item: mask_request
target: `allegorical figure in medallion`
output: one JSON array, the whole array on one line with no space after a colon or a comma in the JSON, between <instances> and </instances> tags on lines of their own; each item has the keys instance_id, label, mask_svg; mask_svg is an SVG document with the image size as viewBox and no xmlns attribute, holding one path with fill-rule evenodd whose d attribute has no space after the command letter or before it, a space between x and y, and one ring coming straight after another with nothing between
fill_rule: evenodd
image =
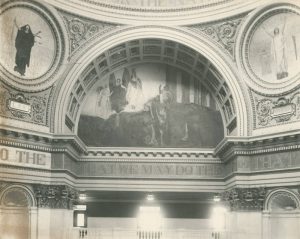
<instances>
[{"instance_id":1,"label":"allegorical figure in medallion","mask_svg":"<svg viewBox=\"0 0 300 239\"><path fill-rule=\"evenodd\" d=\"M264 26L262 26L268 36L269 35L272 39L272 48L274 58L276 65L276 75L278 80L288 77L288 66L286 54L286 45L285 32L284 34L286 23L286 19L284 19L284 23L282 28L278 27L278 26L274 28L273 33L268 32Z\"/></svg>"},{"instance_id":2,"label":"allegorical figure in medallion","mask_svg":"<svg viewBox=\"0 0 300 239\"><path fill-rule=\"evenodd\" d=\"M26 65L28 68L30 64L30 60L31 50L35 42L35 37L41 37L38 35L42 32L40 31L35 34L33 34L31 29L29 25L27 24L21 27L18 26L16 19L15 18L14 23L18 30L17 35L15 41L16 53L15 60L15 64L14 71L20 72L21 76L24 76L26 71Z\"/></svg>"}]
</instances>

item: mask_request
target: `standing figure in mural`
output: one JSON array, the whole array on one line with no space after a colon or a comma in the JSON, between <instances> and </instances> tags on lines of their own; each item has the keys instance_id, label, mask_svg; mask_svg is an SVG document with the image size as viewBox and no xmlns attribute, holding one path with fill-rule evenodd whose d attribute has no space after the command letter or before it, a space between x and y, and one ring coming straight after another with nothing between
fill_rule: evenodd
<instances>
[{"instance_id":1,"label":"standing figure in mural","mask_svg":"<svg viewBox=\"0 0 300 239\"><path fill-rule=\"evenodd\" d=\"M166 136L168 125L167 126L168 109L173 100L172 94L169 90L168 86L166 85L164 86L160 85L159 88L159 95L153 99L150 103L150 112L151 116L154 121L154 124L152 124L152 134L150 144L154 145L158 144L160 146L164 146L166 143Z\"/></svg>"},{"instance_id":2,"label":"standing figure in mural","mask_svg":"<svg viewBox=\"0 0 300 239\"><path fill-rule=\"evenodd\" d=\"M272 34L268 32L264 26L262 24L262 27L265 31L272 39L272 41L273 53L276 65L276 75L278 80L283 78L288 77L288 67L286 55L286 44L285 33L286 19L285 17L283 27L280 29L279 27L275 27Z\"/></svg>"},{"instance_id":3,"label":"standing figure in mural","mask_svg":"<svg viewBox=\"0 0 300 239\"><path fill-rule=\"evenodd\" d=\"M112 113L111 108L110 96L111 94L109 89L106 85L103 89L103 87L99 87L97 90L97 98L95 110L96 115L101 118L106 120L107 119L109 118Z\"/></svg>"},{"instance_id":4,"label":"standing figure in mural","mask_svg":"<svg viewBox=\"0 0 300 239\"><path fill-rule=\"evenodd\" d=\"M128 83L126 96L126 100L128 105L126 106L126 110L131 111L138 111L143 110L144 104L144 99L142 89L142 84L141 80L137 77L135 69L134 70L133 68L131 77Z\"/></svg>"},{"instance_id":5,"label":"standing figure in mural","mask_svg":"<svg viewBox=\"0 0 300 239\"><path fill-rule=\"evenodd\" d=\"M117 113L119 113L124 110L124 108L126 104L126 88L127 87L123 86L121 79L117 78L119 79L116 79L116 84L111 87L110 94L111 109Z\"/></svg>"},{"instance_id":6,"label":"standing figure in mural","mask_svg":"<svg viewBox=\"0 0 300 239\"><path fill-rule=\"evenodd\" d=\"M33 46L35 42L35 37L41 37L38 35L42 32L40 31L35 34L33 34L29 25L27 24L21 27L18 26L16 19L14 19L14 23L18 30L17 35L15 41L16 52L15 63L16 65L13 70L18 72L23 76L25 75L26 67L26 66L29 67L30 61L31 49Z\"/></svg>"}]
</instances>

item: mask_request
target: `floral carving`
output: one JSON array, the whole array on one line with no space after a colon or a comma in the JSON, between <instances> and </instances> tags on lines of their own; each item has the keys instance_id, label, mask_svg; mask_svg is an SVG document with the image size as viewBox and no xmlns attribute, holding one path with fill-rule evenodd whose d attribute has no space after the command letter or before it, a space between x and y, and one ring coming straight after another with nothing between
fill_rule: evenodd
<instances>
[{"instance_id":1,"label":"floral carving","mask_svg":"<svg viewBox=\"0 0 300 239\"><path fill-rule=\"evenodd\" d=\"M295 93L288 96L277 98L273 97L265 98L257 95L254 99L256 104L255 108L256 112L257 125L255 126L260 127L269 126L282 123L296 121L300 119L300 91Z\"/></svg>"},{"instance_id":2,"label":"floral carving","mask_svg":"<svg viewBox=\"0 0 300 239\"><path fill-rule=\"evenodd\" d=\"M257 115L258 120L258 124L264 126L265 126L269 123L272 118L272 116L271 116L273 104L271 100L267 99L262 99L264 100L259 101L257 105L257 111L258 117Z\"/></svg>"},{"instance_id":3,"label":"floral carving","mask_svg":"<svg viewBox=\"0 0 300 239\"><path fill-rule=\"evenodd\" d=\"M0 115L11 118L20 119L24 121L45 125L47 124L47 109L48 101L51 89L51 88L43 92L33 93L21 93L3 85L0 85L1 90L0 93ZM13 107L12 108L11 102L19 103L27 107L27 111Z\"/></svg>"},{"instance_id":4,"label":"floral carving","mask_svg":"<svg viewBox=\"0 0 300 239\"><path fill-rule=\"evenodd\" d=\"M77 200L78 198L78 192L74 189L70 187L63 185L34 185L33 187L38 206L38 207L45 208L55 208L68 209L72 209L73 205L73 202Z\"/></svg>"},{"instance_id":5,"label":"floral carving","mask_svg":"<svg viewBox=\"0 0 300 239\"><path fill-rule=\"evenodd\" d=\"M64 14L64 19L66 22L69 31L70 37L71 52L72 52L82 45L88 40L98 33L103 33L115 26L115 25L107 23L101 22L95 22L88 20L84 20L70 15Z\"/></svg>"},{"instance_id":6,"label":"floral carving","mask_svg":"<svg viewBox=\"0 0 300 239\"><path fill-rule=\"evenodd\" d=\"M217 42L221 44L233 57L234 53L234 45L237 31L237 27L238 27L242 20L242 18L238 18L238 19L231 20L226 22L219 23L212 25L197 25L191 26L192 30L197 31L199 31L207 35Z\"/></svg>"},{"instance_id":7,"label":"floral carving","mask_svg":"<svg viewBox=\"0 0 300 239\"><path fill-rule=\"evenodd\" d=\"M265 188L235 188L228 191L226 191L221 195L222 201L226 202L230 208L230 209L234 211L245 210L262 210L266 195L266 191L267 192Z\"/></svg>"}]
</instances>

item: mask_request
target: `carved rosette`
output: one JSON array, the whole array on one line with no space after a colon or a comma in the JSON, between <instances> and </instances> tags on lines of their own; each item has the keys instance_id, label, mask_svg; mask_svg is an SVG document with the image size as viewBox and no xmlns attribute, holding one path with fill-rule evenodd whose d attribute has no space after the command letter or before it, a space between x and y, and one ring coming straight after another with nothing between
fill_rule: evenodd
<instances>
[{"instance_id":1,"label":"carved rosette","mask_svg":"<svg viewBox=\"0 0 300 239\"><path fill-rule=\"evenodd\" d=\"M63 185L34 185L33 187L35 196L37 201L38 207L43 208L50 208L55 209L53 208L68 209L72 209L73 205L73 204L77 199L78 201L78 192L74 189L70 187Z\"/></svg>"},{"instance_id":2,"label":"carved rosette","mask_svg":"<svg viewBox=\"0 0 300 239\"><path fill-rule=\"evenodd\" d=\"M237 29L240 24L242 20L242 18L236 18L238 19L229 20L225 22L215 23L217 24L203 25L196 25L190 26L193 31L199 32L203 33L214 40L215 41L221 44L222 47L227 51L234 57L234 46L236 38L237 33Z\"/></svg>"},{"instance_id":3,"label":"carved rosette","mask_svg":"<svg viewBox=\"0 0 300 239\"><path fill-rule=\"evenodd\" d=\"M70 39L70 49L72 53L74 51L81 46L94 36L98 34L98 33L103 34L108 31L114 28L116 25L108 23L102 22L91 21L86 19L79 18L78 16L69 15L64 13L63 18L66 24L69 33Z\"/></svg>"},{"instance_id":4,"label":"carved rosette","mask_svg":"<svg viewBox=\"0 0 300 239\"><path fill-rule=\"evenodd\" d=\"M266 197L266 189L264 188L235 188L228 191L226 191L221 195L222 201L226 202L232 211L249 211L253 210L255 211L259 211L263 209L264 201Z\"/></svg>"},{"instance_id":5,"label":"carved rosette","mask_svg":"<svg viewBox=\"0 0 300 239\"><path fill-rule=\"evenodd\" d=\"M47 125L47 112L48 104L51 88L48 89L42 92L34 93L20 92L13 89L2 84L0 84L0 116L9 118L18 119L28 122L43 125ZM12 106L11 102L14 102L14 104L20 104L23 106L18 108ZM27 110L22 109L25 105Z\"/></svg>"},{"instance_id":6,"label":"carved rosette","mask_svg":"<svg viewBox=\"0 0 300 239\"><path fill-rule=\"evenodd\" d=\"M292 122L299 121L300 117L300 91L284 96L278 97L265 97L254 93L254 99L256 118L256 122L254 126L258 128L269 126L279 125L279 124Z\"/></svg>"}]
</instances>

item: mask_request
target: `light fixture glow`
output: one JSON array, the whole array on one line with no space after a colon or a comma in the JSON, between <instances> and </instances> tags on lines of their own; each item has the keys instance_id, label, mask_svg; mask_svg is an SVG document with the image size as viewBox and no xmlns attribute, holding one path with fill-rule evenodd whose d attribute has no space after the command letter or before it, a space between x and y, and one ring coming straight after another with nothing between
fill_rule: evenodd
<instances>
[{"instance_id":1,"label":"light fixture glow","mask_svg":"<svg viewBox=\"0 0 300 239\"><path fill-rule=\"evenodd\" d=\"M86 199L86 194L79 194L79 200L81 201L85 201Z\"/></svg>"},{"instance_id":2,"label":"light fixture glow","mask_svg":"<svg viewBox=\"0 0 300 239\"><path fill-rule=\"evenodd\" d=\"M226 219L225 214L227 210L225 207L217 205L213 209L212 216L211 220L213 228L217 231L221 231L225 229L225 221L226 223L225 217Z\"/></svg>"},{"instance_id":3,"label":"light fixture glow","mask_svg":"<svg viewBox=\"0 0 300 239\"><path fill-rule=\"evenodd\" d=\"M147 197L147 201L154 201L154 199L155 199L153 194L148 194Z\"/></svg>"},{"instance_id":4,"label":"light fixture glow","mask_svg":"<svg viewBox=\"0 0 300 239\"><path fill-rule=\"evenodd\" d=\"M138 221L138 225L140 229L147 230L157 230L161 228L162 224L162 217L160 209L160 207L156 206L141 206L139 210Z\"/></svg>"},{"instance_id":5,"label":"light fixture glow","mask_svg":"<svg viewBox=\"0 0 300 239\"><path fill-rule=\"evenodd\" d=\"M219 195L215 195L213 199L215 203L216 202L220 202L221 201L221 197Z\"/></svg>"}]
</instances>

